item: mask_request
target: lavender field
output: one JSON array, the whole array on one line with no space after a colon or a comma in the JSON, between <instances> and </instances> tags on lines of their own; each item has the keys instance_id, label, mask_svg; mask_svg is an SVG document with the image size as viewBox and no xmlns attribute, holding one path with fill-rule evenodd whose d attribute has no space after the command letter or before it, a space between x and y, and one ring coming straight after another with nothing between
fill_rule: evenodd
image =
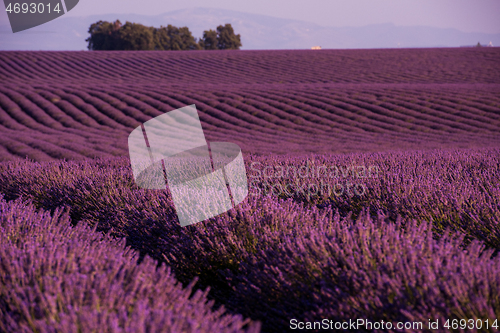
<instances>
[{"instance_id":1,"label":"lavender field","mask_svg":"<svg viewBox=\"0 0 500 333\"><path fill-rule=\"evenodd\" d=\"M361 332L497 332L500 325L500 91L500 48L462 48L450 49L134 52L0 52L0 332L296 332L316 322L308 331L336 331L343 327L324 327L324 318L332 325L356 320L391 323L391 327L361 325L347 330ZM195 103L207 140L234 142L242 148L249 184L249 197L234 209L204 222L180 228L169 191L140 189L134 182L126 142L132 129L157 115Z\"/></svg>"}]
</instances>

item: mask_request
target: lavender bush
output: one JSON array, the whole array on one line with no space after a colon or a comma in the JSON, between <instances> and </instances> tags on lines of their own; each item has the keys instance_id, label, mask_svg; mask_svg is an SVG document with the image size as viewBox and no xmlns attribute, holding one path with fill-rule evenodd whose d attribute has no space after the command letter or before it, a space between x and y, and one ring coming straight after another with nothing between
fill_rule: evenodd
<instances>
[{"instance_id":1,"label":"lavender bush","mask_svg":"<svg viewBox=\"0 0 500 333\"><path fill-rule=\"evenodd\" d=\"M432 313L434 318L473 316L487 320L498 316L498 259L493 254L500 249L499 235L500 163L498 149L310 156L306 157L249 156L246 162L247 176L251 183L249 197L235 209L203 223L181 228L178 224L172 200L166 191L140 190L134 183L127 159L104 159L95 161L35 163L27 161L0 164L0 191L10 200L20 197L32 200L37 207L54 211L60 207L68 207L72 223L87 223L117 238L125 237L128 245L140 251L141 257L149 256L171 267L179 280L188 285L193 278L199 278L200 287L212 287L209 296L232 311L262 321L266 332L286 330L289 319L316 320L322 317L342 319L351 316L388 320L421 320ZM321 182L332 185L348 181L364 183L367 192L363 195L295 191L289 194L270 191L265 187L291 183L298 188ZM292 173L282 177L279 170L288 167L310 169L308 178ZM377 173L360 178L354 166L376 166ZM316 171L323 165L333 170L336 165L340 170L336 178ZM484 293L476 292L483 287Z\"/></svg>"},{"instance_id":2,"label":"lavender bush","mask_svg":"<svg viewBox=\"0 0 500 333\"><path fill-rule=\"evenodd\" d=\"M194 279L185 289L178 283L169 268L162 264L159 268L154 260L146 258L138 265L136 252L124 246L124 242L99 233L82 223L72 228L68 215L57 209L52 216L44 211L37 212L33 206L26 206L20 200L7 203L0 197L0 229L0 331L6 332L245 332L259 332L259 326L238 316L225 315L223 308L212 310L213 301L207 301L207 291L193 291Z\"/></svg>"},{"instance_id":3,"label":"lavender bush","mask_svg":"<svg viewBox=\"0 0 500 333\"><path fill-rule=\"evenodd\" d=\"M419 225L414 221L388 223L383 215L373 220L363 213L354 223L348 219L342 219L337 215L326 223L321 221L315 226L302 227L300 234L289 235L273 246L260 249L251 259L242 263L236 272L228 272L227 276L235 291L228 303L245 313L252 313L253 317L267 320L266 330L275 332L288 330L291 319L307 322L320 322L325 319L341 322L359 318L393 323L402 322L422 322L423 331L450 331L442 326L437 330L430 330L426 323L437 320L443 325L449 319L480 318L494 324L500 314L500 258L491 259L493 250L484 251L484 245L475 241L463 250L463 236L454 235L455 239L447 235L438 240L434 239L429 222L424 222ZM489 330L467 329L462 332L486 331L495 332L491 326ZM382 331L394 332L402 330L388 329ZM374 331L361 327L358 331Z\"/></svg>"}]
</instances>

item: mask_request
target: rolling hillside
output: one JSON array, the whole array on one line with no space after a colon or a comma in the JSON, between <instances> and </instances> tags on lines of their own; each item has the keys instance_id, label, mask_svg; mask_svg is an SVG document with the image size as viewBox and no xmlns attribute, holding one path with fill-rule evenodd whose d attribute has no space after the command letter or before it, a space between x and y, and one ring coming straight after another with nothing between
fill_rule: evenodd
<instances>
[{"instance_id":1,"label":"rolling hillside","mask_svg":"<svg viewBox=\"0 0 500 333\"><path fill-rule=\"evenodd\" d=\"M0 52L0 123L2 130L0 141L0 158L4 161L28 157L35 160L74 159L101 156L127 156L127 136L133 128L153 117L185 105L196 104L208 141L223 140L240 144L245 151L257 154L278 153L374 151L453 147L491 146L500 143L500 50L496 48L475 49L333 50L309 51L223 51L159 52Z\"/></svg>"}]
</instances>

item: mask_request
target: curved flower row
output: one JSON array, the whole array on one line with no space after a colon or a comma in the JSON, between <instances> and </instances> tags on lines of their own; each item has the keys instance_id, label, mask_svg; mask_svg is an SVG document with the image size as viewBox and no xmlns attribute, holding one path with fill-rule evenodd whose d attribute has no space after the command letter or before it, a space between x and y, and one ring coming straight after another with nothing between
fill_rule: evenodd
<instances>
[{"instance_id":1,"label":"curved flower row","mask_svg":"<svg viewBox=\"0 0 500 333\"><path fill-rule=\"evenodd\" d=\"M259 326L237 316L224 314L224 309L212 310L213 303L207 300L207 291L193 291L195 279L185 288L176 280L170 269L163 265L159 268L154 260L147 258L138 263L138 253L125 246L124 240L115 240L82 223L72 227L68 215L57 209L53 215L17 201L7 203L1 196L0 204L0 331L7 332L225 332L259 332Z\"/></svg>"},{"instance_id":2,"label":"curved flower row","mask_svg":"<svg viewBox=\"0 0 500 333\"><path fill-rule=\"evenodd\" d=\"M128 159L105 159L97 161L36 163L25 161L0 164L0 191L10 200L20 197L30 199L38 207L50 210L68 206L73 224L85 222L117 238L125 237L131 247L169 266L180 281L187 284L197 277L201 287L211 287L210 297L237 313L263 322L264 332L286 331L290 319L311 320L327 317L333 320L353 316L375 320L413 320L475 317L483 320L499 318L500 234L500 165L498 149L337 155L291 156L246 156L246 167L251 186L248 198L234 209L208 221L183 228L179 227L172 199L167 191L140 190L134 183ZM314 184L344 184L349 181L366 185L366 193L311 193L307 186ZM284 187L288 184L306 189L302 191L283 192L265 191L266 186ZM364 175L358 166L375 167L376 173Z\"/></svg>"}]
</instances>

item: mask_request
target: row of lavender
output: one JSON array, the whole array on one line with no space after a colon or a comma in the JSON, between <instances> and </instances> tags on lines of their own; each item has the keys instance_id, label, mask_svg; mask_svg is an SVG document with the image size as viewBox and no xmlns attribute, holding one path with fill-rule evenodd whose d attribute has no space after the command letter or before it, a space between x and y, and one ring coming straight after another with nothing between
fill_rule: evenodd
<instances>
[{"instance_id":1,"label":"row of lavender","mask_svg":"<svg viewBox=\"0 0 500 333\"><path fill-rule=\"evenodd\" d=\"M64 126L79 128L88 127L96 129L107 127L118 129L133 128L152 117L190 103L198 103L206 118L207 125L220 126L217 120L223 120L228 125L238 126L238 131L256 126L262 131L284 126L291 133L301 133L313 130L318 133L330 132L333 124L350 131L362 129L369 132L397 131L406 130L424 131L430 128L443 130L447 132L475 132L481 131L497 132L500 118L500 100L495 90L473 91L447 87L438 92L431 88L409 89L366 87L362 91L325 86L320 89L301 88L295 91L263 88L216 92L211 91L203 92L186 91L181 92L144 89L111 89L105 93L91 89L50 89L45 90L1 89L0 104L13 120L4 114L4 126L19 128L18 122L29 127L39 124L52 129L60 129ZM26 115L17 115L22 110ZM437 123L441 128L431 126Z\"/></svg>"},{"instance_id":2,"label":"row of lavender","mask_svg":"<svg viewBox=\"0 0 500 333\"><path fill-rule=\"evenodd\" d=\"M0 87L0 127L4 135L0 138L0 160L12 160L26 157L40 161L66 158L76 160L88 157L123 156L127 154L127 137L131 130L153 117L186 105L196 104L208 141L231 141L237 143L247 152L263 154L296 151L322 152L331 151L341 152L356 149L371 151L424 147L469 147L500 144L500 99L495 89L487 86L473 88L445 86L436 91L435 86L369 86L357 87L324 85L316 87L301 86L282 89L270 86L220 90L176 90L146 87L108 87L104 92L97 88L58 88ZM283 150L283 142L287 142L287 149Z\"/></svg>"},{"instance_id":3,"label":"row of lavender","mask_svg":"<svg viewBox=\"0 0 500 333\"><path fill-rule=\"evenodd\" d=\"M250 189L249 197L234 210L202 223L183 228L178 225L173 203L167 192L140 190L134 184L127 159L45 163L21 162L0 164L0 190L9 200L21 197L31 200L38 207L51 210L69 206L72 222L82 221L117 238L125 237L128 245L172 268L177 278L186 284L198 277L200 287L212 287L209 296L232 311L262 322L264 332L281 332L290 327L290 320L313 321L325 318L335 321L364 318L374 321L398 322L439 320L441 332L449 331L441 325L448 319L478 319L491 327L466 331L495 331L491 326L500 316L500 258L496 253L500 248L500 151L496 149L447 151L335 155L318 155L300 158L248 156L246 160Z\"/></svg>"},{"instance_id":4,"label":"row of lavender","mask_svg":"<svg viewBox=\"0 0 500 333\"><path fill-rule=\"evenodd\" d=\"M277 83L323 83L327 82L344 83L499 83L499 71L500 51L496 48L470 49L444 48L437 49L363 50L320 50L239 51L191 52L56 52L0 52L0 80L5 82L35 84L52 84L56 82L67 84L150 84L161 83L171 85L201 83L210 84Z\"/></svg>"},{"instance_id":5,"label":"row of lavender","mask_svg":"<svg viewBox=\"0 0 500 333\"><path fill-rule=\"evenodd\" d=\"M158 267L156 261L146 257L139 265L137 253L124 245L124 241L115 239L96 231L82 222L73 228L67 214L58 209L51 215L19 200L7 202L0 196L0 331L5 332L226 332L259 332L259 325L237 316L225 314L223 308L212 310L213 301L207 301L207 291L193 290L195 279L184 289L165 265Z\"/></svg>"}]
</instances>

